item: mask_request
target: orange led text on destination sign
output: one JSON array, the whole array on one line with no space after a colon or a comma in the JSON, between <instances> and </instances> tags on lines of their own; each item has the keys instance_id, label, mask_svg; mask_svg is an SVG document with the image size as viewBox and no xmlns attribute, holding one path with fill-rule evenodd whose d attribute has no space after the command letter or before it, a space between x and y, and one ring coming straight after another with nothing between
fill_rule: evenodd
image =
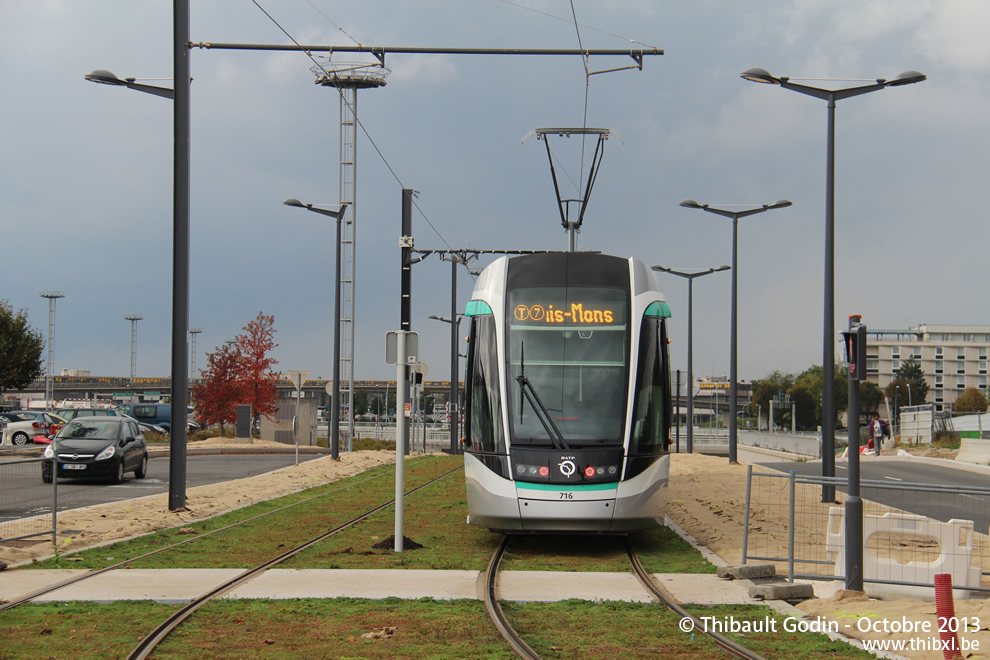
<instances>
[{"instance_id":1,"label":"orange led text on destination sign","mask_svg":"<svg viewBox=\"0 0 990 660\"><path fill-rule=\"evenodd\" d=\"M599 324L611 324L615 322L614 311L605 309L586 309L582 303L571 303L569 312L562 309L556 309L550 304L546 308L538 304L530 306L524 305L517 305L514 309L514 318L518 321L531 321L549 324L562 324L567 322L576 323Z\"/></svg>"}]
</instances>

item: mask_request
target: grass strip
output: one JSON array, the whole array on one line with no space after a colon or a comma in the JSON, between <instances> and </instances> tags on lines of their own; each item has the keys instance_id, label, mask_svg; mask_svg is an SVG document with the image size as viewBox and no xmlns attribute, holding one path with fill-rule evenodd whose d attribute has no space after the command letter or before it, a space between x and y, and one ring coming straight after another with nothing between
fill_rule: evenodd
<instances>
[{"instance_id":1,"label":"grass strip","mask_svg":"<svg viewBox=\"0 0 990 660\"><path fill-rule=\"evenodd\" d=\"M465 658L514 658L490 623L479 601L327 599L292 599L288 600L227 600L209 604L171 635L155 652L155 658ZM599 660L618 658L727 658L705 635L680 632L677 617L658 604L573 601L550 603L504 603L505 610L517 629L542 657ZM5 658L69 657L83 659L124 657L140 639L179 606L125 600L114 604L76 603L30 604L4 614L0 622ZM865 659L873 656L819 634L778 632L728 636L771 660L797 658ZM688 607L695 615L753 621L774 618L780 631L783 617L764 606L722 606L711 608ZM385 629L378 638L363 636Z\"/></svg>"}]
</instances>

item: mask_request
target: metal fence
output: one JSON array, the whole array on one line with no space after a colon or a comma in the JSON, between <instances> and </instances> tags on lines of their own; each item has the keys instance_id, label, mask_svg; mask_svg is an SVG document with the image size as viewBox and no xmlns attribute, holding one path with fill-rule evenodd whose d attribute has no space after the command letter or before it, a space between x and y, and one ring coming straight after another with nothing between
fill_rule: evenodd
<instances>
[{"instance_id":1,"label":"metal fence","mask_svg":"<svg viewBox=\"0 0 990 660\"><path fill-rule=\"evenodd\" d=\"M0 544L22 539L50 534L53 544L56 540L57 479L52 479L52 483L44 483L42 479L42 464L52 463L51 459L33 458L0 462ZM29 512L25 517L24 511Z\"/></svg>"},{"instance_id":2,"label":"metal fence","mask_svg":"<svg viewBox=\"0 0 990 660\"><path fill-rule=\"evenodd\" d=\"M990 582L983 581L990 568L990 488L869 480L860 481L864 523L863 579L868 584L931 587L936 573L952 573L953 588L990 592ZM845 525L844 514L846 479L778 473L754 472L750 465L747 473L746 516L741 562L772 562L785 569L789 578L826 578L845 581ZM822 489L826 484L835 487L838 504L822 503Z\"/></svg>"}]
</instances>

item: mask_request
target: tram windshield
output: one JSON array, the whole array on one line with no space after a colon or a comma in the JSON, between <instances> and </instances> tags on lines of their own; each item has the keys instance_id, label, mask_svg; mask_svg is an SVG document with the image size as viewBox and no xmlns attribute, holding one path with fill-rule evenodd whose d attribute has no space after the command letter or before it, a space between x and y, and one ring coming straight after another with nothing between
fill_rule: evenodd
<instances>
[{"instance_id":1,"label":"tram windshield","mask_svg":"<svg viewBox=\"0 0 990 660\"><path fill-rule=\"evenodd\" d=\"M568 287L532 287L513 289L509 291L509 329L506 336L510 372L507 385L512 443L551 446L561 448L594 445L622 445L628 370L628 293L622 288Z\"/></svg>"}]
</instances>

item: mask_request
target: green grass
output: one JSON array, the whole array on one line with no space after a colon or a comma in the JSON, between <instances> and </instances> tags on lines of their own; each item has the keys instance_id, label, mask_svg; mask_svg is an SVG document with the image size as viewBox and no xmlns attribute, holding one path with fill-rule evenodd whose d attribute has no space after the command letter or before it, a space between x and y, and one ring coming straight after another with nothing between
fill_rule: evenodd
<instances>
[{"instance_id":1,"label":"green grass","mask_svg":"<svg viewBox=\"0 0 990 660\"><path fill-rule=\"evenodd\" d=\"M155 651L155 658L514 658L488 620L480 601L390 600L346 599L239 600L212 602L198 611ZM504 610L518 632L544 658L612 659L617 658L727 658L705 635L680 632L679 617L658 604L571 601L543 604L503 603ZM4 614L0 621L4 658L121 658L131 651L140 638L179 607L142 601L122 601L110 604L56 603L23 606ZM727 636L772 660L788 658L871 658L868 654L820 635L775 633ZM763 606L722 606L717 608L689 607L694 615L757 621L771 616L780 622L784 618ZM397 629L394 638L369 640L361 635L387 626Z\"/></svg>"}]
</instances>

